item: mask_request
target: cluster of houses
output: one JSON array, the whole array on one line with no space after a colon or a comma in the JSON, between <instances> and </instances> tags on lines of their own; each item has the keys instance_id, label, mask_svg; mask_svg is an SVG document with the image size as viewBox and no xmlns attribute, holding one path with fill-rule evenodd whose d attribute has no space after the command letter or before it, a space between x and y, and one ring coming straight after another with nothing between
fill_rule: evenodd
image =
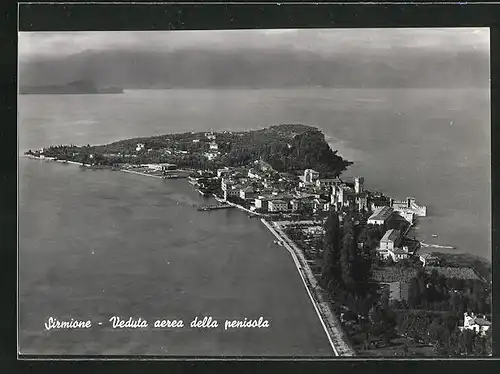
<instances>
[{"instance_id":1,"label":"cluster of houses","mask_svg":"<svg viewBox=\"0 0 500 374\"><path fill-rule=\"evenodd\" d=\"M426 207L417 205L414 198L408 197L404 200L397 201L392 199L379 199L371 204L372 215L368 218L367 223L373 225L385 227L389 221L395 216L403 218L408 224L412 224L416 217L426 216ZM387 229L381 239L378 251L379 255L385 259L391 258L395 262L406 259L414 254L418 247L415 243L409 242L404 240L404 233L396 229Z\"/></svg>"},{"instance_id":2,"label":"cluster of houses","mask_svg":"<svg viewBox=\"0 0 500 374\"><path fill-rule=\"evenodd\" d=\"M294 213L307 210L314 213L325 212L330 210L341 211L346 208L352 207L359 212L369 210L373 212L366 223L385 227L390 219L397 215L401 217L407 222L411 224L417 216L426 216L426 207L417 205L414 198L410 197L400 201L371 194L364 189L364 177L356 177L352 183L346 183L337 178L322 179L317 171L310 169L306 169L303 174L297 177L274 172L270 166L262 161L256 161L249 170L238 170L226 168L217 171L217 177L221 179L221 186L224 200L236 197L246 201L251 210L268 213ZM380 243L379 253L384 259L391 258L396 262L413 255L417 247L403 241L404 233L394 229L389 229L385 233Z\"/></svg>"},{"instance_id":3,"label":"cluster of houses","mask_svg":"<svg viewBox=\"0 0 500 374\"><path fill-rule=\"evenodd\" d=\"M383 259L391 258L395 262L405 259L414 254L418 248L417 243L409 241L405 237L406 232L388 228L388 223L394 216L407 223L407 228L414 220L416 216L426 216L426 207L416 205L415 199L410 197L399 201L365 190L363 177L356 177L350 184L337 178L320 178L320 174L315 170L307 169L300 175L276 172L270 165L260 159L247 167L235 168L228 167L220 169L216 173L199 172L200 176L198 179L215 180L219 182L223 200L238 200L250 210L263 213L290 214L303 212L316 213L327 212L331 210L342 212L353 208L358 212L372 212L366 223L387 228L380 242L378 252ZM342 213L338 218L343 219Z\"/></svg>"},{"instance_id":4,"label":"cluster of houses","mask_svg":"<svg viewBox=\"0 0 500 374\"><path fill-rule=\"evenodd\" d=\"M217 175L221 180L221 189L225 200L235 197L248 201L252 210L269 213L310 211L315 213L328 211L332 209L339 210L352 204L356 204L358 211L367 210L367 195L363 190L363 177L356 178L354 184L343 183L339 179L329 178L320 178L319 173L311 169L304 170L303 175L297 176L286 173L277 173L268 165L261 160L255 162L253 166L247 170L221 169L217 171Z\"/></svg>"}]
</instances>

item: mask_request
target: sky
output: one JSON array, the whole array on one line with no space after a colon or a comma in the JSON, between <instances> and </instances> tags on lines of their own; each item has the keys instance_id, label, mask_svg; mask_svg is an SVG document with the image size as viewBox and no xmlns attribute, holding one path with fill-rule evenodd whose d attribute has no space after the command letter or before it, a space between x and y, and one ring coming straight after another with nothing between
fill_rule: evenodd
<instances>
[{"instance_id":1,"label":"sky","mask_svg":"<svg viewBox=\"0 0 500 374\"><path fill-rule=\"evenodd\" d=\"M466 50L489 51L489 28L422 28L416 29L402 28L400 29L286 29L264 30L222 30L200 31L155 31L37 32L19 32L19 57L24 61L39 57L53 57L76 54L88 50L161 50L165 51L183 49L241 49L264 48L284 50L293 50L328 55L338 52L344 53L357 50L384 49L403 51L407 48L416 48L457 51Z\"/></svg>"}]
</instances>

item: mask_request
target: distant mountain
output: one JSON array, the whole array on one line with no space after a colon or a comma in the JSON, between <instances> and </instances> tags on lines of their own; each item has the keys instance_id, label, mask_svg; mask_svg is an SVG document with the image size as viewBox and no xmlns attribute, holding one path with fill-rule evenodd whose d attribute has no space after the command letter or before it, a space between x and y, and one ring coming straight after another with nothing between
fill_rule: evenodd
<instances>
[{"instance_id":1,"label":"distant mountain","mask_svg":"<svg viewBox=\"0 0 500 374\"><path fill-rule=\"evenodd\" d=\"M125 50L103 51L89 50L78 54L56 58L39 58L20 62L19 79L22 86L62 84L69 81L85 79L108 85L115 85L127 88L199 88L222 87L267 88L282 88L304 86L351 88L390 88L405 87L410 88L489 87L489 54L470 50L455 52L447 50L423 52L419 49L407 48L403 50L380 49L375 51L361 51L357 53L332 53L326 55L288 50L247 49L243 50L217 50L183 49L171 51L129 51Z\"/></svg>"},{"instance_id":2,"label":"distant mountain","mask_svg":"<svg viewBox=\"0 0 500 374\"><path fill-rule=\"evenodd\" d=\"M19 90L19 94L110 94L123 93L123 89L116 87L103 88L99 89L94 85L92 81L80 80L64 84L58 85L48 85L26 86L21 86Z\"/></svg>"}]
</instances>

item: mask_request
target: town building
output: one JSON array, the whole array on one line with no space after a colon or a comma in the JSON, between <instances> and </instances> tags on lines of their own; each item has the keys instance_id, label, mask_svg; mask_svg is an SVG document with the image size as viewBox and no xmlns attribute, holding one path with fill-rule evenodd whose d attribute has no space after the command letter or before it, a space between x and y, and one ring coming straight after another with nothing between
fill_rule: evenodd
<instances>
[{"instance_id":1,"label":"town building","mask_svg":"<svg viewBox=\"0 0 500 374\"><path fill-rule=\"evenodd\" d=\"M296 212L300 210L300 200L296 199L292 199L290 202L290 204L292 212Z\"/></svg>"},{"instance_id":2,"label":"town building","mask_svg":"<svg viewBox=\"0 0 500 374\"><path fill-rule=\"evenodd\" d=\"M329 211L331 204L326 200L318 198L315 198L314 200L313 211L316 212L324 212Z\"/></svg>"},{"instance_id":3,"label":"town building","mask_svg":"<svg viewBox=\"0 0 500 374\"><path fill-rule=\"evenodd\" d=\"M409 258L410 255L408 251L408 247L398 248L400 247L396 247L387 251L389 256L395 262Z\"/></svg>"},{"instance_id":4,"label":"town building","mask_svg":"<svg viewBox=\"0 0 500 374\"><path fill-rule=\"evenodd\" d=\"M411 197L407 197L406 199L402 200L392 200L390 205L395 211L408 212L412 212L415 216L426 217L426 206L420 206L416 203L415 198Z\"/></svg>"},{"instance_id":5,"label":"town building","mask_svg":"<svg viewBox=\"0 0 500 374\"><path fill-rule=\"evenodd\" d=\"M256 209L260 209L264 211L267 211L269 207L269 198L268 198L264 196L259 196L255 199L254 204Z\"/></svg>"},{"instance_id":6,"label":"town building","mask_svg":"<svg viewBox=\"0 0 500 374\"><path fill-rule=\"evenodd\" d=\"M249 186L241 189L240 188L240 193L239 197L244 200L253 199L255 195L255 192L253 188Z\"/></svg>"},{"instance_id":7,"label":"town building","mask_svg":"<svg viewBox=\"0 0 500 374\"><path fill-rule=\"evenodd\" d=\"M384 235L380 241L380 245L378 251L380 255L384 258L388 258L390 256L389 251L393 251L400 243L400 231L393 229L391 229L386 231Z\"/></svg>"},{"instance_id":8,"label":"town building","mask_svg":"<svg viewBox=\"0 0 500 374\"><path fill-rule=\"evenodd\" d=\"M364 177L355 177L354 184L354 189L356 194L359 194L363 192L364 190Z\"/></svg>"},{"instance_id":9,"label":"town building","mask_svg":"<svg viewBox=\"0 0 500 374\"><path fill-rule=\"evenodd\" d=\"M138 143L136 147L136 151L138 152L144 149L145 148L145 144L141 143Z\"/></svg>"},{"instance_id":10,"label":"town building","mask_svg":"<svg viewBox=\"0 0 500 374\"><path fill-rule=\"evenodd\" d=\"M481 316L477 316L472 313L469 315L466 311L464 314L464 322L463 326L459 326L460 331L468 330L472 330L479 334L483 335L489 330L491 326L491 322L487 320L485 315Z\"/></svg>"},{"instance_id":11,"label":"town building","mask_svg":"<svg viewBox=\"0 0 500 374\"><path fill-rule=\"evenodd\" d=\"M315 182L319 177L319 172L316 171L311 169L306 169L304 172L304 179L303 177L304 182L309 183L315 183Z\"/></svg>"},{"instance_id":12,"label":"town building","mask_svg":"<svg viewBox=\"0 0 500 374\"><path fill-rule=\"evenodd\" d=\"M264 178L264 177L263 173L259 171L254 168L250 168L247 175L248 175L249 178L254 179L259 179L259 180Z\"/></svg>"},{"instance_id":13,"label":"town building","mask_svg":"<svg viewBox=\"0 0 500 374\"><path fill-rule=\"evenodd\" d=\"M368 201L367 194L364 192L359 192L355 197L355 201L357 210L359 213L359 211L368 210Z\"/></svg>"},{"instance_id":14,"label":"town building","mask_svg":"<svg viewBox=\"0 0 500 374\"><path fill-rule=\"evenodd\" d=\"M328 188L332 188L334 184L338 183L337 182L336 179L330 178L326 179L316 179L316 187L323 189Z\"/></svg>"},{"instance_id":15,"label":"town building","mask_svg":"<svg viewBox=\"0 0 500 374\"><path fill-rule=\"evenodd\" d=\"M372 211L374 211L378 208L380 208L386 206L390 206L391 204L391 200L388 198L384 196L370 196L370 207Z\"/></svg>"},{"instance_id":16,"label":"town building","mask_svg":"<svg viewBox=\"0 0 500 374\"><path fill-rule=\"evenodd\" d=\"M224 200L228 200L228 198L233 197L239 197L240 189L236 186L231 186L231 187L224 190Z\"/></svg>"},{"instance_id":17,"label":"town building","mask_svg":"<svg viewBox=\"0 0 500 374\"><path fill-rule=\"evenodd\" d=\"M235 182L229 178L225 176L221 178L221 189L224 191L229 188L233 185L235 184Z\"/></svg>"},{"instance_id":18,"label":"town building","mask_svg":"<svg viewBox=\"0 0 500 374\"><path fill-rule=\"evenodd\" d=\"M350 206L355 200L355 194L353 189L346 184L333 184L332 188L331 199L331 203L337 211L338 210L343 207Z\"/></svg>"},{"instance_id":19,"label":"town building","mask_svg":"<svg viewBox=\"0 0 500 374\"><path fill-rule=\"evenodd\" d=\"M368 224L379 225L384 225L393 214L394 211L393 208L387 206L383 206L383 207L376 208L372 215L369 217L367 222Z\"/></svg>"},{"instance_id":20,"label":"town building","mask_svg":"<svg viewBox=\"0 0 500 374\"><path fill-rule=\"evenodd\" d=\"M229 175L230 171L230 169L226 167L225 168L219 169L217 171L217 177L220 178L224 177L225 176Z\"/></svg>"},{"instance_id":21,"label":"town building","mask_svg":"<svg viewBox=\"0 0 500 374\"><path fill-rule=\"evenodd\" d=\"M287 211L288 209L288 203L284 200L276 199L278 200L271 200L269 201L268 210L271 212L280 212Z\"/></svg>"}]
</instances>

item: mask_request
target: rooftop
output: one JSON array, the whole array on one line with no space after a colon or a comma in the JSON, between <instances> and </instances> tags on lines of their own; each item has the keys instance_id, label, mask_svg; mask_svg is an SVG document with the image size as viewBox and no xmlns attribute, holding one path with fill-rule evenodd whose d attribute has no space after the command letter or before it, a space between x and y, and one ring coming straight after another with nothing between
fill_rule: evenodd
<instances>
[{"instance_id":1,"label":"rooftop","mask_svg":"<svg viewBox=\"0 0 500 374\"><path fill-rule=\"evenodd\" d=\"M483 318L477 317L476 317L474 321L475 324L482 326L490 326L491 324L492 323Z\"/></svg>"},{"instance_id":2,"label":"rooftop","mask_svg":"<svg viewBox=\"0 0 500 374\"><path fill-rule=\"evenodd\" d=\"M395 254L408 254L408 252L400 248L396 248L398 247L394 248L394 249L390 251L393 252Z\"/></svg>"},{"instance_id":3,"label":"rooftop","mask_svg":"<svg viewBox=\"0 0 500 374\"><path fill-rule=\"evenodd\" d=\"M393 209L387 206L383 206L376 209L373 214L369 217L369 220L386 220L392 215L393 211Z\"/></svg>"},{"instance_id":4,"label":"rooftop","mask_svg":"<svg viewBox=\"0 0 500 374\"><path fill-rule=\"evenodd\" d=\"M399 238L400 234L400 232L399 230L391 229L389 231L388 229L382 238L381 241L394 241Z\"/></svg>"}]
</instances>

